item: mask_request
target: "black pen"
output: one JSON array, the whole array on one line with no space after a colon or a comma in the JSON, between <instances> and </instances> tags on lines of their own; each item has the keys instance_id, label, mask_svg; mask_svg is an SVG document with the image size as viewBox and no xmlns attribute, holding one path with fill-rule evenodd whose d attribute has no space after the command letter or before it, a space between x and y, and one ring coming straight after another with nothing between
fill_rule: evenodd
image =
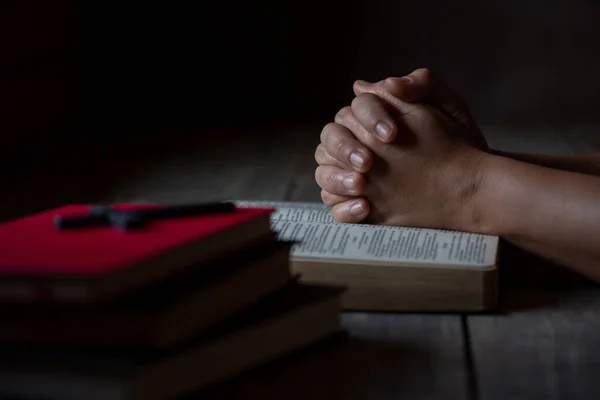
<instances>
[{"instance_id":1,"label":"black pen","mask_svg":"<svg viewBox=\"0 0 600 400\"><path fill-rule=\"evenodd\" d=\"M55 227L60 230L109 225L122 229L128 229L139 228L154 220L181 218L222 213L230 213L236 210L235 204L231 202L210 202L206 203L168 206L146 209L141 209L128 211L116 210L108 206L92 206L88 214L83 216L67 216L59 215L55 216L54 221Z\"/></svg>"},{"instance_id":2,"label":"black pen","mask_svg":"<svg viewBox=\"0 0 600 400\"><path fill-rule=\"evenodd\" d=\"M206 203L170 206L156 208L136 210L132 211L147 220L167 219L210 214L234 212L236 209L235 204L230 202L209 202L211 203Z\"/></svg>"}]
</instances>

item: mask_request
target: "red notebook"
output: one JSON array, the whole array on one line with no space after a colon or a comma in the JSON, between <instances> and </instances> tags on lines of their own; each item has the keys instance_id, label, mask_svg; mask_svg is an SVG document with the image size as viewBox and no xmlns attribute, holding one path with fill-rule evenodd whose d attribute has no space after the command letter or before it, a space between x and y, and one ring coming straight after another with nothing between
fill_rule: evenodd
<instances>
[{"instance_id":1,"label":"red notebook","mask_svg":"<svg viewBox=\"0 0 600 400\"><path fill-rule=\"evenodd\" d=\"M250 209L238 208L236 212L152 221L139 230L123 231L110 226L87 227L70 230L57 230L54 225L54 218L57 214L69 216L86 215L89 209L88 205L69 205L60 208L43 212L0 224L0 298L29 301L39 299L84 302L115 299L134 290L154 283L189 268L205 265L225 254L259 243L272 236L269 221L271 209ZM114 205L117 210L130 210L159 206L145 205Z\"/></svg>"}]
</instances>

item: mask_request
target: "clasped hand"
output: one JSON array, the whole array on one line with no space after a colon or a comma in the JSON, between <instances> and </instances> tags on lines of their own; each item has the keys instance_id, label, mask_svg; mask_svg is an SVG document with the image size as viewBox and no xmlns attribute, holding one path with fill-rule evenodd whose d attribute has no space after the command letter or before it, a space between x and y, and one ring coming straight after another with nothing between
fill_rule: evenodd
<instances>
[{"instance_id":1,"label":"clasped hand","mask_svg":"<svg viewBox=\"0 0 600 400\"><path fill-rule=\"evenodd\" d=\"M354 223L367 222L389 225L478 231L477 190L482 179L487 145L462 99L442 83L438 82L428 70L420 69L403 78L391 78L375 83L357 81L354 85L355 97L350 105L340 109L333 122L326 125L321 132L321 142L314 153L318 166L315 172L316 183L322 188L321 196L324 203L332 207L333 216L337 221Z\"/></svg>"}]
</instances>

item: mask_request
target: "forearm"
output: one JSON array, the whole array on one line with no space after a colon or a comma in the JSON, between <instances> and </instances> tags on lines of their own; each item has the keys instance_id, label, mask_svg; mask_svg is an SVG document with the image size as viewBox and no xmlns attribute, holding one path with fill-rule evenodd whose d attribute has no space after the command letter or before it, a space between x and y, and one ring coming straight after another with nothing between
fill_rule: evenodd
<instances>
[{"instance_id":1,"label":"forearm","mask_svg":"<svg viewBox=\"0 0 600 400\"><path fill-rule=\"evenodd\" d=\"M525 154L497 151L493 151L493 154L550 168L595 175L600 176L600 154L580 155L570 155L560 156L562 155Z\"/></svg>"},{"instance_id":2,"label":"forearm","mask_svg":"<svg viewBox=\"0 0 600 400\"><path fill-rule=\"evenodd\" d=\"M499 156L486 156L481 168L481 178L478 188L475 201L478 219L478 230L484 233L500 236L517 245L548 259L572 268L593 279L600 281L600 177L596 176L547 168Z\"/></svg>"}]
</instances>

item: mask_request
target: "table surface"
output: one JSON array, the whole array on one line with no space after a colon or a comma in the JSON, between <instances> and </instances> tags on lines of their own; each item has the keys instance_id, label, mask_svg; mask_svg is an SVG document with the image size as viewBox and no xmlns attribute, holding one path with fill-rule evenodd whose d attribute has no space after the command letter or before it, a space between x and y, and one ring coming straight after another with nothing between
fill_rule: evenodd
<instances>
[{"instance_id":1,"label":"table surface","mask_svg":"<svg viewBox=\"0 0 600 400\"><path fill-rule=\"evenodd\" d=\"M347 334L344 338L325 343L257 369L211 390L209 398L227 399L255 397L265 399L385 399L389 398L500 399L510 398L581 399L600 398L600 292L596 285L570 272L503 243L500 308L496 312L483 314L387 313L343 312L342 322ZM2 180L6 194L0 219L66 203L136 201L178 203L220 198L265 200L320 201L319 190L314 181L314 149L318 141L320 127L284 126L236 130L244 134L229 136L235 129L198 133L193 131L145 141L134 150L100 146L96 154L73 152L62 158L52 154L6 167ZM492 147L504 150L558 154L600 151L600 136L589 137L588 132L599 132L600 128L588 127L558 129L551 127L533 127L522 129L483 127Z\"/></svg>"}]
</instances>

